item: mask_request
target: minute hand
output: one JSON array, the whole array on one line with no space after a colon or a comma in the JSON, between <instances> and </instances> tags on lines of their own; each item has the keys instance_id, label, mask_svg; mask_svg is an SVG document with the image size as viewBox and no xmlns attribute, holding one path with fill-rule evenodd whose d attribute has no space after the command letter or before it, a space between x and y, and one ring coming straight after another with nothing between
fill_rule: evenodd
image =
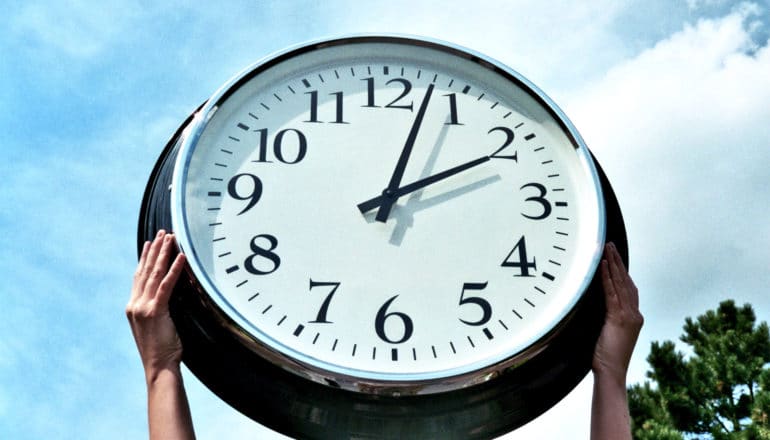
<instances>
[{"instance_id":1,"label":"minute hand","mask_svg":"<svg viewBox=\"0 0 770 440\"><path fill-rule=\"evenodd\" d=\"M413 192L466 170L491 160L489 156L484 156L468 162L416 181L395 190L393 197L388 197L381 195L368 200L357 205L361 213L365 213L382 205L385 200L394 201L399 197Z\"/></svg>"},{"instance_id":2,"label":"minute hand","mask_svg":"<svg viewBox=\"0 0 770 440\"><path fill-rule=\"evenodd\" d=\"M399 186L421 125L427 109L434 86L433 84L429 84L405 143L389 183L384 192L390 195L395 192L397 187ZM386 222L392 206L395 202L396 198L391 198L381 203L375 219L381 222Z\"/></svg>"}]
</instances>

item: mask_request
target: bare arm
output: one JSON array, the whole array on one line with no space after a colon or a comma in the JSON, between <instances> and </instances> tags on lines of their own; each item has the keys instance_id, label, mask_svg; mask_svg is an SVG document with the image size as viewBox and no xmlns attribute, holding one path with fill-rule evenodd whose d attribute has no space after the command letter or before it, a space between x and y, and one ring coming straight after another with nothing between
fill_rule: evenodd
<instances>
[{"instance_id":1,"label":"bare arm","mask_svg":"<svg viewBox=\"0 0 770 440\"><path fill-rule=\"evenodd\" d=\"M594 375L594 384L591 421L591 440L632 440L626 386L626 375L631 356L644 320L639 310L639 301L637 288L628 274L614 245L611 243L606 246L604 257L601 263L601 274L607 309L606 319L595 348L592 368Z\"/></svg>"},{"instance_id":2,"label":"bare arm","mask_svg":"<svg viewBox=\"0 0 770 440\"><path fill-rule=\"evenodd\" d=\"M131 297L126 308L126 312L144 368L148 397L148 412L150 439L195 439L190 411L182 379L180 365L182 354L182 347L169 313L168 304L174 286L184 266L185 256L179 253L169 268L169 261L174 245L174 236L160 230L154 241L145 243L134 278Z\"/></svg>"}]
</instances>

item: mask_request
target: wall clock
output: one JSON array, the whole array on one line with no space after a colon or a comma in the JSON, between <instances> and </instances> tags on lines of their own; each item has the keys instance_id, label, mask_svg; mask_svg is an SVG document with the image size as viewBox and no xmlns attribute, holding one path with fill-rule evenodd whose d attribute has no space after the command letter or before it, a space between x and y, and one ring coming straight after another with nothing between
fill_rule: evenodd
<instances>
[{"instance_id":1,"label":"wall clock","mask_svg":"<svg viewBox=\"0 0 770 440\"><path fill-rule=\"evenodd\" d=\"M601 295L594 278L605 240L614 240L625 256L626 238L620 210L605 176L570 122L549 98L518 73L484 56L446 43L404 36L354 36L305 44L260 61L231 79L184 122L166 146L150 178L140 214L139 242L152 237L159 228L173 230L190 263L171 310L185 346L185 363L211 390L243 413L280 432L299 437L346 437L483 438L502 434L534 418L567 394L589 369L593 345L603 320Z\"/></svg>"}]
</instances>

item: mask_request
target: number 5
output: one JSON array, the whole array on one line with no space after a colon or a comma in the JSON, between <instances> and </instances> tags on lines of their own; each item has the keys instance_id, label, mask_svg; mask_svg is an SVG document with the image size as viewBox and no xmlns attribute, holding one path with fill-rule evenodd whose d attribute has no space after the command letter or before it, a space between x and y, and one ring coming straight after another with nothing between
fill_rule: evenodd
<instances>
[{"instance_id":1,"label":"number 5","mask_svg":"<svg viewBox=\"0 0 770 440\"><path fill-rule=\"evenodd\" d=\"M482 309L482 317L477 321L468 321L461 319L459 320L467 325L476 326L480 326L486 324L491 319L492 311L490 303L486 300L480 297L469 297L465 298L464 295L466 290L484 290L487 286L488 282L482 283L464 283L459 303L460 306L467 304L474 304L478 306Z\"/></svg>"}]
</instances>

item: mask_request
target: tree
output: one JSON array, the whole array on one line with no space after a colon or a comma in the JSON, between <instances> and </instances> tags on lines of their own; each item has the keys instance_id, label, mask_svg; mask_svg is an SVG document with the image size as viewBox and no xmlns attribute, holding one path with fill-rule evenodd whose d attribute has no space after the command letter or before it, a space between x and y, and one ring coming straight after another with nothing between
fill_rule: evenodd
<instances>
[{"instance_id":1,"label":"tree","mask_svg":"<svg viewBox=\"0 0 770 440\"><path fill-rule=\"evenodd\" d=\"M663 439L667 440L699 438L713 439L770 440L770 333L766 322L757 325L753 308L748 304L738 308L732 300L721 302L716 310L710 310L694 320L688 317L685 321L684 333L679 339L691 348L687 356L678 350L672 341L653 342L647 360L651 368L647 373L649 381L629 387L629 405L635 439Z\"/></svg>"}]
</instances>

